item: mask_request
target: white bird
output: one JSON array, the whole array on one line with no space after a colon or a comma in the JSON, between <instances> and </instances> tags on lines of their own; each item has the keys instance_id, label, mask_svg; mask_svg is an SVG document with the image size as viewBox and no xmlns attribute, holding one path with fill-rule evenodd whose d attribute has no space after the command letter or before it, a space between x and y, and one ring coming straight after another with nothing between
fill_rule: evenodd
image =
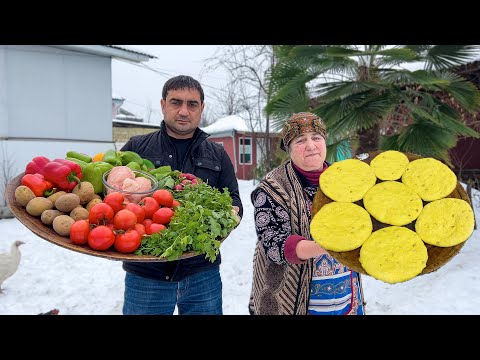
<instances>
[{"instance_id":1,"label":"white bird","mask_svg":"<svg viewBox=\"0 0 480 360\"><path fill-rule=\"evenodd\" d=\"M17 271L21 258L21 254L19 248L20 244L21 245L25 243L17 239L11 246L10 253L4 253L0 254L0 293L2 293L2 289L1 287L3 283L6 279L10 277Z\"/></svg>"}]
</instances>

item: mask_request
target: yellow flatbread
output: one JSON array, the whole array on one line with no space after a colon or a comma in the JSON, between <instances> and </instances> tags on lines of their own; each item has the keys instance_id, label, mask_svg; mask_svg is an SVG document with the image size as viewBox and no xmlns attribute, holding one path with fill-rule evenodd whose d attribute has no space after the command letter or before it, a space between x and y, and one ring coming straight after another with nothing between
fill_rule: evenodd
<instances>
[{"instance_id":1,"label":"yellow flatbread","mask_svg":"<svg viewBox=\"0 0 480 360\"><path fill-rule=\"evenodd\" d=\"M397 283L406 281L413 278L422 272L426 265L428 254L426 247L421 238L414 232L404 227L391 226L373 232L369 238L365 241L360 250L360 256L359 261L366 272L371 276L379 280L389 283Z\"/></svg>"},{"instance_id":2,"label":"yellow flatbread","mask_svg":"<svg viewBox=\"0 0 480 360\"><path fill-rule=\"evenodd\" d=\"M395 181L386 181L377 184L367 191L363 199L363 203L365 208L374 218L383 223L393 225L400 226L409 224L417 218L423 209L423 203L420 197L414 192L402 183Z\"/></svg>"},{"instance_id":3,"label":"yellow flatbread","mask_svg":"<svg viewBox=\"0 0 480 360\"><path fill-rule=\"evenodd\" d=\"M398 151L390 150L381 153L376 156L370 163L372 169L377 177L382 180L397 180L402 176L406 169L409 163L409 160L406 155Z\"/></svg>"},{"instance_id":4,"label":"yellow flatbread","mask_svg":"<svg viewBox=\"0 0 480 360\"><path fill-rule=\"evenodd\" d=\"M331 199L340 202L354 202L360 200L370 188L374 186L376 182L376 178L375 174L369 165L362 161L355 159L348 159L336 162L324 171L320 178L320 187L323 193Z\"/></svg>"},{"instance_id":5,"label":"yellow flatbread","mask_svg":"<svg viewBox=\"0 0 480 360\"><path fill-rule=\"evenodd\" d=\"M408 187L414 191L425 201L434 201L445 197L452 193L457 184L457 179L455 173L444 164L436 159L430 158L423 158L412 161L408 164L407 168L402 176L402 182Z\"/></svg>"},{"instance_id":6,"label":"yellow flatbread","mask_svg":"<svg viewBox=\"0 0 480 360\"><path fill-rule=\"evenodd\" d=\"M310 233L315 241L325 249L338 252L354 250L362 245L372 232L373 227L370 216L366 210L356 204L350 203L341 203L333 202L323 206L315 215L310 224Z\"/></svg>"},{"instance_id":7,"label":"yellow flatbread","mask_svg":"<svg viewBox=\"0 0 480 360\"><path fill-rule=\"evenodd\" d=\"M415 229L424 242L440 247L447 247L454 246L468 239L471 235L474 229L474 215L471 206L465 201L461 199L451 198L447 198L434 201L426 205L416 221Z\"/></svg>"}]
</instances>

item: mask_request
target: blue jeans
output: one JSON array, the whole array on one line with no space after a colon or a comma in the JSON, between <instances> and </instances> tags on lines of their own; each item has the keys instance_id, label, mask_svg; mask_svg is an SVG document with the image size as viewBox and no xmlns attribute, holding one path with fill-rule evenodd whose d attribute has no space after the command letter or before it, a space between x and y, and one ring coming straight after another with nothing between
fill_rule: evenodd
<instances>
[{"instance_id":1,"label":"blue jeans","mask_svg":"<svg viewBox=\"0 0 480 360\"><path fill-rule=\"evenodd\" d=\"M211 269L191 275L180 281L176 282L171 282L141 277L127 272L125 279L125 287L123 311L123 315L172 315L177 305L179 315L199 315L203 314L218 315L222 315L222 285L219 266Z\"/></svg>"}]
</instances>

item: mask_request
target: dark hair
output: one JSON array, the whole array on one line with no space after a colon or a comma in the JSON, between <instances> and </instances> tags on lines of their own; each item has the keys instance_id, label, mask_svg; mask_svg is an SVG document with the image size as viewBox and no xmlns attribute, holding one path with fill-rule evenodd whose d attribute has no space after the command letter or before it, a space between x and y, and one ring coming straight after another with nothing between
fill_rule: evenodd
<instances>
[{"instance_id":1,"label":"dark hair","mask_svg":"<svg viewBox=\"0 0 480 360\"><path fill-rule=\"evenodd\" d=\"M194 89L199 91L201 103L205 102L204 101L204 93L202 87L198 81L189 76L184 75L181 75L168 79L165 83L162 92L162 97L165 101L167 96L168 91L172 90L187 89Z\"/></svg>"}]
</instances>

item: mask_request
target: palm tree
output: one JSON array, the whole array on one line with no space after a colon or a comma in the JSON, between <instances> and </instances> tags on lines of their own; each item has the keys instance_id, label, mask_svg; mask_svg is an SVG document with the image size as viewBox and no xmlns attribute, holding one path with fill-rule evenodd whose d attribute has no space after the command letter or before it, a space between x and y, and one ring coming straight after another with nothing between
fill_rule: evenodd
<instances>
[{"instance_id":1,"label":"palm tree","mask_svg":"<svg viewBox=\"0 0 480 360\"><path fill-rule=\"evenodd\" d=\"M439 158L449 163L448 150L455 146L458 136L480 137L479 133L464 124L459 107L470 114L480 110L480 92L473 84L455 73L452 69L471 60L480 50L478 45L400 45L396 46L376 45L310 45L306 46L273 46L278 61L269 76L274 95L267 105L266 110L272 117L272 127L278 130L292 113L300 111L312 111L325 120L329 134L328 143L329 161L335 161L344 156L351 146L356 154L381 149L391 149ZM411 70L415 64L418 70Z\"/></svg>"}]
</instances>

